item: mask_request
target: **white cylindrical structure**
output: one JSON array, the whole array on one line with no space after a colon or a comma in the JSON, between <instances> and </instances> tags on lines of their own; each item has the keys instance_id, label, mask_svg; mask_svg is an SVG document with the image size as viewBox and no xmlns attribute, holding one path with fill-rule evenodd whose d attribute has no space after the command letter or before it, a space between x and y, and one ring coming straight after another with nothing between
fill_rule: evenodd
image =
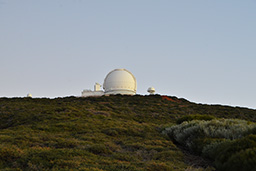
<instances>
[{"instance_id":1,"label":"white cylindrical structure","mask_svg":"<svg viewBox=\"0 0 256 171\"><path fill-rule=\"evenodd\" d=\"M111 71L106 77L104 81L103 88L105 90L105 94L114 94L131 95L136 95L137 85L136 79L132 73L125 69L114 69L116 70Z\"/></svg>"}]
</instances>

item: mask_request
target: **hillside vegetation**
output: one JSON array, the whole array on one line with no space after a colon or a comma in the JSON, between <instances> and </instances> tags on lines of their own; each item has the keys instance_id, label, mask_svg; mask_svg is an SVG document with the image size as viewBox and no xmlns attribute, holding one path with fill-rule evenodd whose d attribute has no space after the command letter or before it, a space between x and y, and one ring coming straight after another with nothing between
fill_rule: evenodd
<instances>
[{"instance_id":1,"label":"hillside vegetation","mask_svg":"<svg viewBox=\"0 0 256 171\"><path fill-rule=\"evenodd\" d=\"M0 98L0 170L86 170L91 171L95 170L108 171L130 170L134 171L145 170L159 171L170 170L214 170L214 159L208 156L203 158L196 156L202 153L188 153L185 145L162 133L165 128L178 124L182 124L183 121L189 121L188 116L193 116L208 115L203 120L218 118L241 119L253 122L256 122L256 110L244 108L215 105L205 105L192 103L184 99L157 95L151 96L125 96L118 95L114 96L107 96L83 98L71 97L51 99L43 98Z\"/></svg>"}]
</instances>

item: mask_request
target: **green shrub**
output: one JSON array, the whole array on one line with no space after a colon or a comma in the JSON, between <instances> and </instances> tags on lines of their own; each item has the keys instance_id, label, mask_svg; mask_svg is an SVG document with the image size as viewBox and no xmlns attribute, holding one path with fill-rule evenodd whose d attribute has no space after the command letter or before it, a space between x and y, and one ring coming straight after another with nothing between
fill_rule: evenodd
<instances>
[{"instance_id":1,"label":"green shrub","mask_svg":"<svg viewBox=\"0 0 256 171\"><path fill-rule=\"evenodd\" d=\"M17 147L18 146L11 145L13 146L7 145L2 144L0 147L0 160L3 161L4 161L10 164L11 163L19 159L24 155L24 151Z\"/></svg>"},{"instance_id":2,"label":"green shrub","mask_svg":"<svg viewBox=\"0 0 256 171\"><path fill-rule=\"evenodd\" d=\"M244 168L251 168L248 170L252 170L256 164L256 155L255 151L256 147L256 135L249 135L245 137L234 141L232 141L226 142L219 145L215 150L215 152L212 158L214 157L216 166L220 169L225 170L229 168L233 168L232 165L235 165L236 162L241 163L247 163L247 165L241 166L236 168L240 168L242 170L247 170Z\"/></svg>"},{"instance_id":3,"label":"green shrub","mask_svg":"<svg viewBox=\"0 0 256 171\"><path fill-rule=\"evenodd\" d=\"M167 128L162 132L179 143L184 145L190 149L191 149L195 146L204 146L205 142L204 138L218 138L223 139L221 138L230 139L235 139L240 138L247 134L253 129L256 127L256 124L253 124L247 121L235 119L212 119L214 120L207 121L203 121L195 120L188 122L187 121L183 122L179 125L176 125L169 128Z\"/></svg>"},{"instance_id":4,"label":"green shrub","mask_svg":"<svg viewBox=\"0 0 256 171\"><path fill-rule=\"evenodd\" d=\"M256 129L256 124L247 121L235 119L215 119L208 121L203 121L195 120L188 122L187 121L183 122L179 125L174 126L165 129L164 133L169 136L177 142L187 147L192 151L214 160L216 168L223 171L230 170L243 170L254 170L256 165L256 135L251 134Z\"/></svg>"},{"instance_id":5,"label":"green shrub","mask_svg":"<svg viewBox=\"0 0 256 171\"><path fill-rule=\"evenodd\" d=\"M215 139L211 138L209 140L209 143L204 146L202 150L202 154L204 158L205 157L213 160L217 157L216 156L220 151L217 150L221 145L230 143L231 142L233 141L228 139L222 138L223 139L219 138Z\"/></svg>"},{"instance_id":6,"label":"green shrub","mask_svg":"<svg viewBox=\"0 0 256 171\"><path fill-rule=\"evenodd\" d=\"M204 115L197 114L193 115L187 115L180 118L175 122L178 124L180 124L185 121L200 120L206 120L204 121L215 119L215 117L210 115Z\"/></svg>"},{"instance_id":7,"label":"green shrub","mask_svg":"<svg viewBox=\"0 0 256 171\"><path fill-rule=\"evenodd\" d=\"M164 161L168 160L169 161L174 161L178 159L182 159L183 155L181 152L175 151L168 150L160 152L159 152L154 155L153 159L155 160Z\"/></svg>"},{"instance_id":8,"label":"green shrub","mask_svg":"<svg viewBox=\"0 0 256 171\"><path fill-rule=\"evenodd\" d=\"M256 169L256 147L248 149L247 149L239 151L240 152L235 152L229 157L227 161L219 166L218 165L219 170L228 171L255 171Z\"/></svg>"},{"instance_id":9,"label":"green shrub","mask_svg":"<svg viewBox=\"0 0 256 171\"><path fill-rule=\"evenodd\" d=\"M113 156L115 159L122 161L128 161L126 162L131 161L138 161L138 157L134 157L134 154L130 152L123 152L121 153L114 153Z\"/></svg>"},{"instance_id":10,"label":"green shrub","mask_svg":"<svg viewBox=\"0 0 256 171\"><path fill-rule=\"evenodd\" d=\"M150 171L171 171L174 169L164 163L162 162L150 162L147 167L147 170Z\"/></svg>"},{"instance_id":11,"label":"green shrub","mask_svg":"<svg viewBox=\"0 0 256 171\"><path fill-rule=\"evenodd\" d=\"M130 171L135 171L140 170L128 163L121 163L121 162L117 164L113 163L108 165L103 166L105 165L100 166L102 167L100 168L108 171L127 171L125 170Z\"/></svg>"},{"instance_id":12,"label":"green shrub","mask_svg":"<svg viewBox=\"0 0 256 171\"><path fill-rule=\"evenodd\" d=\"M90 146L88 149L89 151L95 154L110 154L113 152L107 147L105 146L107 145L101 144L97 144Z\"/></svg>"}]
</instances>

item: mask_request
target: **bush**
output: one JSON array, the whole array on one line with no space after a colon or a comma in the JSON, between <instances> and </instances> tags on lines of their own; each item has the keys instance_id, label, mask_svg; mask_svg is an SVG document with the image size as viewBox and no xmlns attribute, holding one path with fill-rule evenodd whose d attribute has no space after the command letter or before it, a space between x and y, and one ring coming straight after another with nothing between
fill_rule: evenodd
<instances>
[{"instance_id":1,"label":"bush","mask_svg":"<svg viewBox=\"0 0 256 171\"><path fill-rule=\"evenodd\" d=\"M103 144L96 144L91 146L90 146L88 150L93 153L96 154L111 154L112 152L110 149Z\"/></svg>"},{"instance_id":2,"label":"bush","mask_svg":"<svg viewBox=\"0 0 256 171\"><path fill-rule=\"evenodd\" d=\"M101 169L111 171L124 171L126 170L131 171L129 170L135 171L140 170L130 164L124 163L120 163L116 164L114 163L112 164L107 165L103 165L102 164Z\"/></svg>"},{"instance_id":3,"label":"bush","mask_svg":"<svg viewBox=\"0 0 256 171\"><path fill-rule=\"evenodd\" d=\"M11 163L21 158L24 153L23 151L15 146L11 146L7 145L8 146L1 145L0 148L0 160L3 161L8 162L6 163Z\"/></svg>"},{"instance_id":4,"label":"bush","mask_svg":"<svg viewBox=\"0 0 256 171\"><path fill-rule=\"evenodd\" d=\"M208 121L203 121L195 120L188 122L187 121L183 122L179 125L174 126L165 129L164 133L169 136L177 142L183 145L193 152L195 152L211 159L215 161L215 165L218 170L224 170L222 171L231 170L256 170L256 135L253 135L256 127L256 124L244 120L232 119L215 119Z\"/></svg>"},{"instance_id":5,"label":"bush","mask_svg":"<svg viewBox=\"0 0 256 171\"><path fill-rule=\"evenodd\" d=\"M239 165L243 163L247 163L246 165L240 166L235 167L240 170L252 170L254 167L256 163L256 135L249 135L245 137L244 138L233 141L226 142L219 145L215 150L215 152L213 156L210 157L215 158L215 160L216 166L222 170L226 170L230 168L234 168L232 167L236 165L236 161Z\"/></svg>"},{"instance_id":6,"label":"bush","mask_svg":"<svg viewBox=\"0 0 256 171\"><path fill-rule=\"evenodd\" d=\"M185 121L199 120L203 120L207 121L210 120L215 119L215 117L210 115L202 115L196 114L194 115L187 115L180 118L175 122L178 124L180 124Z\"/></svg>"},{"instance_id":7,"label":"bush","mask_svg":"<svg viewBox=\"0 0 256 171\"><path fill-rule=\"evenodd\" d=\"M219 145L228 144L230 142L231 142L233 141L228 139L222 138L224 139L209 139L211 140L209 144L205 145L202 150L202 155L207 158L209 158L213 160L215 159L217 154L218 154L218 152L217 148L221 146Z\"/></svg>"},{"instance_id":8,"label":"bush","mask_svg":"<svg viewBox=\"0 0 256 171\"><path fill-rule=\"evenodd\" d=\"M155 154L153 157L154 160L163 161L167 160L170 161L175 161L177 159L182 159L183 155L181 152L174 151L168 150L164 151L163 151Z\"/></svg>"},{"instance_id":9,"label":"bush","mask_svg":"<svg viewBox=\"0 0 256 171\"><path fill-rule=\"evenodd\" d=\"M225 163L222 163L222 165L218 166L219 170L228 171L255 171L256 169L256 147L251 149L242 150L239 152L235 153L231 156L228 159Z\"/></svg>"},{"instance_id":10,"label":"bush","mask_svg":"<svg viewBox=\"0 0 256 171\"><path fill-rule=\"evenodd\" d=\"M160 162L159 163L157 162L150 162L147 167L147 170L150 171L172 171L173 169L169 166L164 163Z\"/></svg>"},{"instance_id":11,"label":"bush","mask_svg":"<svg viewBox=\"0 0 256 171\"><path fill-rule=\"evenodd\" d=\"M256 127L256 125L249 122L243 120L233 119L216 119L208 121L203 121L195 120L188 122L186 121L178 125L173 126L164 130L163 133L168 135L169 137L173 139L179 143L184 145L190 149L195 145L199 145L198 142L203 142L205 141L201 139L208 138L218 138L223 139L221 138L230 139L235 139L243 137L243 136L248 134L250 131Z\"/></svg>"}]
</instances>

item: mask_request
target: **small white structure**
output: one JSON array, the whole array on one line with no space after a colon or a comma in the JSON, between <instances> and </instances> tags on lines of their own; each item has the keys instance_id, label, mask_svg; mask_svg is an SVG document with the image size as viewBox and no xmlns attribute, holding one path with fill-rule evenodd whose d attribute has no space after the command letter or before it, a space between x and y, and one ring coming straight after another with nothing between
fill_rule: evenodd
<instances>
[{"instance_id":1,"label":"small white structure","mask_svg":"<svg viewBox=\"0 0 256 171\"><path fill-rule=\"evenodd\" d=\"M104 91L100 90L101 86L99 83L96 83L94 87L94 91L89 90L85 90L82 92L82 96L84 97L91 96L98 96L115 94L130 95L135 95L136 93L137 87L137 83L136 79L132 73L125 69L115 69L107 74L106 78L104 80L103 87Z\"/></svg>"},{"instance_id":2,"label":"small white structure","mask_svg":"<svg viewBox=\"0 0 256 171\"><path fill-rule=\"evenodd\" d=\"M27 97L32 98L32 94L28 93L27 96Z\"/></svg>"},{"instance_id":3,"label":"small white structure","mask_svg":"<svg viewBox=\"0 0 256 171\"><path fill-rule=\"evenodd\" d=\"M82 95L83 97L94 96L100 96L104 95L104 92L101 90L100 89L101 85L99 83L95 83L94 87L94 91L86 89L82 91Z\"/></svg>"},{"instance_id":4,"label":"small white structure","mask_svg":"<svg viewBox=\"0 0 256 171\"><path fill-rule=\"evenodd\" d=\"M155 92L155 88L153 87L149 87L147 91L151 94L149 95L153 95Z\"/></svg>"}]
</instances>

